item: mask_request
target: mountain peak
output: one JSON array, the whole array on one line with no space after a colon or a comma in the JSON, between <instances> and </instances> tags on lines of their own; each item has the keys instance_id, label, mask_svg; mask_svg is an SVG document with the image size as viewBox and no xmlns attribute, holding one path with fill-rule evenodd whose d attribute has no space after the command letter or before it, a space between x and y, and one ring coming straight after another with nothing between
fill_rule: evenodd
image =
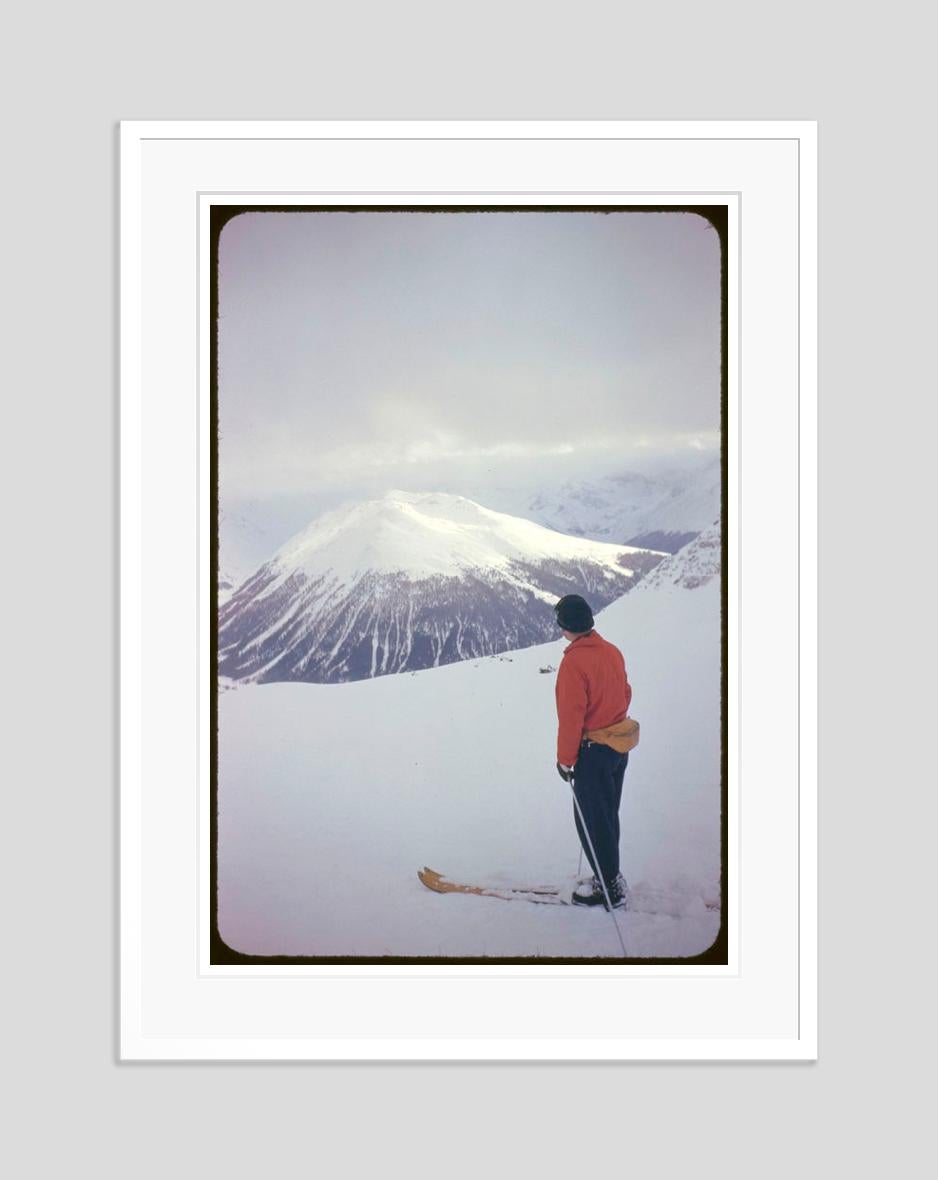
<instances>
[{"instance_id":1,"label":"mountain peak","mask_svg":"<svg viewBox=\"0 0 938 1180\"><path fill-rule=\"evenodd\" d=\"M568 536L521 518L494 511L464 497L440 492L413 493L393 490L379 498L344 505L320 517L280 548L224 605L220 612L220 670L237 679L338 681L418 669L532 645L557 634L552 604L568 592L586 593L597 608L626 592L642 573L659 562L659 553Z\"/></svg>"},{"instance_id":2,"label":"mountain peak","mask_svg":"<svg viewBox=\"0 0 938 1180\"><path fill-rule=\"evenodd\" d=\"M408 492L394 489L375 499L346 504L318 518L279 549L269 563L285 576L297 570L309 578L328 571L339 581L352 584L367 573L398 574L413 581L436 576L457 576L468 571L503 570L513 562L586 560L621 572L623 557L641 552L637 547L616 546L561 534L528 520L493 511L465 497L443 492Z\"/></svg>"}]
</instances>

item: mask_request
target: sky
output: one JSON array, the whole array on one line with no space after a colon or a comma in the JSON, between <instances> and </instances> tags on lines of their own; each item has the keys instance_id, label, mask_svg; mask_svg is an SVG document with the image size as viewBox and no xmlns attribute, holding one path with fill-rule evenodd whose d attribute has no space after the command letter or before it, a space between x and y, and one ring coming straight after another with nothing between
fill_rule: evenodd
<instances>
[{"instance_id":1,"label":"sky","mask_svg":"<svg viewBox=\"0 0 938 1180\"><path fill-rule=\"evenodd\" d=\"M715 452L719 446L719 238L709 223L694 213L444 212L298 212L240 214L224 226L219 243L219 472L223 502L399 486L432 490L443 475L534 471L546 464L606 473L667 457Z\"/></svg>"}]
</instances>

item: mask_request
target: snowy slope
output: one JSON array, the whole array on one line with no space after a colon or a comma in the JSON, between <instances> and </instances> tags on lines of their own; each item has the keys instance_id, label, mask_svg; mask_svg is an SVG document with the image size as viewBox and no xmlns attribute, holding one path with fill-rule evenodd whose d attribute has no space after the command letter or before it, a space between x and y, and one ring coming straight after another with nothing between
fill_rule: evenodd
<instances>
[{"instance_id":1,"label":"snowy slope","mask_svg":"<svg viewBox=\"0 0 938 1180\"><path fill-rule=\"evenodd\" d=\"M232 947L247 953L325 956L619 956L610 916L604 912L430 893L416 880L416 869L426 864L458 879L571 883L579 862L570 791L555 772L554 675L539 670L560 663L564 641L409 674L342 684L240 684L219 695L219 921L221 934ZM688 956L708 948L718 932L720 915L706 908L720 898L719 579L691 591L672 584L622 597L597 616L597 630L623 648L634 693L632 712L642 722L642 742L630 758L622 804L622 867L638 900L639 911L619 915L631 954L649 957Z\"/></svg>"},{"instance_id":2,"label":"snowy slope","mask_svg":"<svg viewBox=\"0 0 938 1180\"><path fill-rule=\"evenodd\" d=\"M284 545L223 604L219 612L219 671L236 680L339 682L431 667L539 643L556 632L552 604L572 590L590 594L599 607L626 592L662 555L633 547L609 545L561 534L528 521L490 510L463 497L438 493L395 492L328 512Z\"/></svg>"},{"instance_id":3,"label":"snowy slope","mask_svg":"<svg viewBox=\"0 0 938 1180\"><path fill-rule=\"evenodd\" d=\"M721 569L721 529L719 521L715 521L684 548L658 565L636 589L648 593L662 587L677 586L691 591L719 577Z\"/></svg>"}]
</instances>

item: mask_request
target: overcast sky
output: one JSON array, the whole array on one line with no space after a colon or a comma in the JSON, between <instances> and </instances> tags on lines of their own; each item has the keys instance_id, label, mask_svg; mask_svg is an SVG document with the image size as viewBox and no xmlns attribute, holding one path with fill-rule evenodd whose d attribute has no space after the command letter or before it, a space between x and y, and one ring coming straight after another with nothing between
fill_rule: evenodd
<instances>
[{"instance_id":1,"label":"overcast sky","mask_svg":"<svg viewBox=\"0 0 938 1180\"><path fill-rule=\"evenodd\" d=\"M219 405L221 494L235 498L302 493L339 483L419 483L422 472L483 463L503 468L557 456L592 457L607 470L629 466L629 456L716 449L719 444L719 239L710 224L692 213L325 213L242 213L225 226L219 244Z\"/></svg>"}]
</instances>

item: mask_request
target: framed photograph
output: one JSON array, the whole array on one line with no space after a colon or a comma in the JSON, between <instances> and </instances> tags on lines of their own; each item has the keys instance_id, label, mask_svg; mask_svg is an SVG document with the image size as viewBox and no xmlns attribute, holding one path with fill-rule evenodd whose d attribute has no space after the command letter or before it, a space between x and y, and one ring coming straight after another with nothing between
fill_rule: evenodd
<instances>
[{"instance_id":1,"label":"framed photograph","mask_svg":"<svg viewBox=\"0 0 938 1180\"><path fill-rule=\"evenodd\" d=\"M811 123L130 123L121 134L121 1053L127 1059L813 1059L816 1055L816 126Z\"/></svg>"}]
</instances>

